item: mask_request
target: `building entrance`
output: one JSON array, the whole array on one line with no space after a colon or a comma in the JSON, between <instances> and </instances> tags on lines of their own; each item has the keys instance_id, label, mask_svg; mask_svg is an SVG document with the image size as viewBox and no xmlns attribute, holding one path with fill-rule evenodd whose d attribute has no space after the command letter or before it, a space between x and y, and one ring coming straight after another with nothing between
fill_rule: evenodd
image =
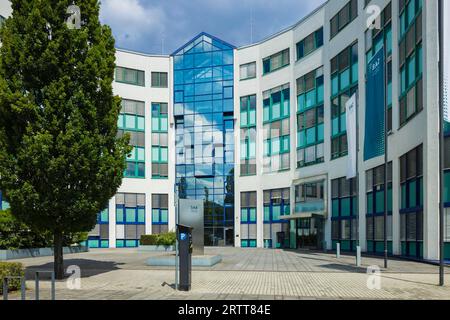
<instances>
[{"instance_id":1,"label":"building entrance","mask_svg":"<svg viewBox=\"0 0 450 320\"><path fill-rule=\"evenodd\" d=\"M323 228L324 226L324 222L322 217L316 217L314 216L310 218L304 218L296 219L296 229L297 249L304 249L319 250L323 249L324 236L324 232Z\"/></svg>"}]
</instances>

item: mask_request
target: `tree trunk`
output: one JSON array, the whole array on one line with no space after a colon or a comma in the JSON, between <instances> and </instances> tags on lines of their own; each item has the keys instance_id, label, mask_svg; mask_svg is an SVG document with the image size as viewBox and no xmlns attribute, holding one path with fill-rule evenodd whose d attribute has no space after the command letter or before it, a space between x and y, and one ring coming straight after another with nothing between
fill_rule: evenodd
<instances>
[{"instance_id":1,"label":"tree trunk","mask_svg":"<svg viewBox=\"0 0 450 320\"><path fill-rule=\"evenodd\" d=\"M54 236L54 270L56 279L61 280L64 278L64 274L63 255L63 233L59 231L55 231Z\"/></svg>"}]
</instances>

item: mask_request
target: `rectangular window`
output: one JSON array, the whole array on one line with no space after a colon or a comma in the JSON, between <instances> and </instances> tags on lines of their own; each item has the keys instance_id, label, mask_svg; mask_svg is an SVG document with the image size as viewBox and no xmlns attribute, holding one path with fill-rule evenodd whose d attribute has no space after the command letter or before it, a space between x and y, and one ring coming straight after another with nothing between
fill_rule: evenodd
<instances>
[{"instance_id":1,"label":"rectangular window","mask_svg":"<svg viewBox=\"0 0 450 320\"><path fill-rule=\"evenodd\" d=\"M423 67L422 32L422 0L405 0L400 2L400 32L399 53L400 67L399 65L400 81L399 85L400 93L399 99L400 103L400 127L405 124L423 109L423 92L422 73Z\"/></svg>"},{"instance_id":2,"label":"rectangular window","mask_svg":"<svg viewBox=\"0 0 450 320\"><path fill-rule=\"evenodd\" d=\"M331 129L332 134L331 139L331 160L348 155L347 154L347 141L345 105L352 95L357 91L358 85L358 45L356 42L349 46L331 60L331 81L332 85L331 108Z\"/></svg>"},{"instance_id":3,"label":"rectangular window","mask_svg":"<svg viewBox=\"0 0 450 320\"><path fill-rule=\"evenodd\" d=\"M281 189L264 190L263 195L264 201L264 235L263 233L264 241L269 248L275 243L274 247L278 247L282 244L276 243L278 239L271 239L276 234L270 231L273 230L279 230L283 231L288 232L289 224L288 220L284 220L284 218L290 215L290 188L285 188Z\"/></svg>"},{"instance_id":4,"label":"rectangular window","mask_svg":"<svg viewBox=\"0 0 450 320\"><path fill-rule=\"evenodd\" d=\"M347 180L344 176L344 178L335 179L331 181L332 203L332 236L333 246L334 248L336 243L341 243L342 250L347 251L354 251L356 248L356 243L358 239L358 200L357 179Z\"/></svg>"},{"instance_id":5,"label":"rectangular window","mask_svg":"<svg viewBox=\"0 0 450 320\"><path fill-rule=\"evenodd\" d=\"M151 75L152 87L157 88L167 88L168 86L168 73L164 72L152 72Z\"/></svg>"},{"instance_id":6,"label":"rectangular window","mask_svg":"<svg viewBox=\"0 0 450 320\"><path fill-rule=\"evenodd\" d=\"M122 99L122 106L118 121L119 137L125 133L130 133L130 143L133 147L132 151L127 158L127 167L124 174L125 178L145 178L145 103L146 102L126 99Z\"/></svg>"},{"instance_id":7,"label":"rectangular window","mask_svg":"<svg viewBox=\"0 0 450 320\"><path fill-rule=\"evenodd\" d=\"M265 150L264 151L264 173L274 172L286 170L290 169L290 124L289 120L290 110L290 91L289 84L287 84L282 86L263 92L264 106L265 112L267 112L268 116L263 125L263 134Z\"/></svg>"},{"instance_id":8,"label":"rectangular window","mask_svg":"<svg viewBox=\"0 0 450 320\"><path fill-rule=\"evenodd\" d=\"M134 85L141 86L145 86L145 72L140 70L138 70L122 67L116 67L116 82Z\"/></svg>"},{"instance_id":9,"label":"rectangular window","mask_svg":"<svg viewBox=\"0 0 450 320\"><path fill-rule=\"evenodd\" d=\"M422 145L412 150L400 158L400 188L401 202L400 211L402 251L402 255L417 258L422 258L423 234L423 148Z\"/></svg>"},{"instance_id":10,"label":"rectangular window","mask_svg":"<svg viewBox=\"0 0 450 320\"><path fill-rule=\"evenodd\" d=\"M168 194L152 194L152 234L158 234L168 232Z\"/></svg>"},{"instance_id":11,"label":"rectangular window","mask_svg":"<svg viewBox=\"0 0 450 320\"><path fill-rule=\"evenodd\" d=\"M357 10L358 10L358 0L351 0L330 20L330 39L332 39L351 22L356 18L358 14Z\"/></svg>"},{"instance_id":12,"label":"rectangular window","mask_svg":"<svg viewBox=\"0 0 450 320\"><path fill-rule=\"evenodd\" d=\"M141 235L145 234L145 194L123 193L118 193L116 196L116 239L121 246L131 247L135 247L138 245Z\"/></svg>"},{"instance_id":13,"label":"rectangular window","mask_svg":"<svg viewBox=\"0 0 450 320\"><path fill-rule=\"evenodd\" d=\"M307 37L296 44L297 54L297 60L299 60L308 55L317 49L323 46L323 28L321 28L311 34Z\"/></svg>"},{"instance_id":14,"label":"rectangular window","mask_svg":"<svg viewBox=\"0 0 450 320\"><path fill-rule=\"evenodd\" d=\"M297 79L297 131L297 168L324 162L324 157L323 149L324 141L324 88L323 67L321 67Z\"/></svg>"},{"instance_id":15,"label":"rectangular window","mask_svg":"<svg viewBox=\"0 0 450 320\"><path fill-rule=\"evenodd\" d=\"M168 107L168 103L152 103L152 179L168 179Z\"/></svg>"},{"instance_id":16,"label":"rectangular window","mask_svg":"<svg viewBox=\"0 0 450 320\"><path fill-rule=\"evenodd\" d=\"M241 80L251 79L256 77L256 62L252 62L250 63L244 64L240 66L240 80L243 81Z\"/></svg>"},{"instance_id":17,"label":"rectangular window","mask_svg":"<svg viewBox=\"0 0 450 320\"><path fill-rule=\"evenodd\" d=\"M273 55L269 57L263 59L263 75L273 72L290 64L290 49L288 48Z\"/></svg>"}]
</instances>

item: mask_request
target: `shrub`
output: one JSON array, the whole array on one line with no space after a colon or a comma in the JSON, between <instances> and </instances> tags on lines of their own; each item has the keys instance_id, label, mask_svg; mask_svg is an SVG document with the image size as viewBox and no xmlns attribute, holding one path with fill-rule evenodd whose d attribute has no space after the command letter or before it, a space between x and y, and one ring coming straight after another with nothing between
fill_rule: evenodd
<instances>
[{"instance_id":1,"label":"shrub","mask_svg":"<svg viewBox=\"0 0 450 320\"><path fill-rule=\"evenodd\" d=\"M24 276L24 269L22 264L18 263L0 262L0 294L3 294L3 281L4 277L9 276ZM9 291L18 290L20 289L21 284L19 279L15 279L13 280L9 280L8 284L9 290Z\"/></svg>"},{"instance_id":2,"label":"shrub","mask_svg":"<svg viewBox=\"0 0 450 320\"><path fill-rule=\"evenodd\" d=\"M53 235L48 232L41 232L33 230L13 216L9 208L8 210L0 211L0 249L9 250L35 248L53 247ZM88 232L80 232L78 233L65 234L63 241L64 246L69 246L73 244L78 244L88 239Z\"/></svg>"},{"instance_id":3,"label":"shrub","mask_svg":"<svg viewBox=\"0 0 450 320\"><path fill-rule=\"evenodd\" d=\"M142 235L140 239L140 244L143 245L156 245L157 241L157 239L158 235Z\"/></svg>"},{"instance_id":4,"label":"shrub","mask_svg":"<svg viewBox=\"0 0 450 320\"><path fill-rule=\"evenodd\" d=\"M140 239L140 244L143 245L155 245L168 246L175 245L176 240L176 236L175 232L168 232L168 233L149 235L142 235Z\"/></svg>"}]
</instances>

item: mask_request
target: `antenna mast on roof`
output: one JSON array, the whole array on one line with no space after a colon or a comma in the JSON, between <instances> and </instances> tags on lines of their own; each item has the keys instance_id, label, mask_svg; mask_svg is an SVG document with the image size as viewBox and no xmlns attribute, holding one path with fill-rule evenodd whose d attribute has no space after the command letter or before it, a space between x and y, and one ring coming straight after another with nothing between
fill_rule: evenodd
<instances>
[{"instance_id":1,"label":"antenna mast on roof","mask_svg":"<svg viewBox=\"0 0 450 320\"><path fill-rule=\"evenodd\" d=\"M251 5L250 12L250 39L251 37L250 41L252 45L253 43L253 8Z\"/></svg>"}]
</instances>

